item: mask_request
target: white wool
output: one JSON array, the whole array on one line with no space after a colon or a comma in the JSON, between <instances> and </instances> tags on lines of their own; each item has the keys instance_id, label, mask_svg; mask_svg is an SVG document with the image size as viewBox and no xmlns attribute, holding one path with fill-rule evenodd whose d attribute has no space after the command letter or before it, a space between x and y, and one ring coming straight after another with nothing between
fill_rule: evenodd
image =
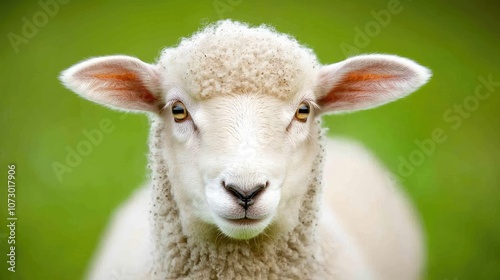
<instances>
[{"instance_id":1,"label":"white wool","mask_svg":"<svg viewBox=\"0 0 500 280\"><path fill-rule=\"evenodd\" d=\"M198 99L209 98L214 95L241 94L247 93L270 94L285 100L291 97L305 86L315 81L319 67L316 57L311 50L301 45L291 36L275 32L270 26L263 26L251 28L245 24L226 20L207 27L189 38L184 38L179 45L173 48L166 48L162 53L158 64L165 70L164 75L166 80L179 80L185 85L187 92Z\"/></svg>"}]
</instances>

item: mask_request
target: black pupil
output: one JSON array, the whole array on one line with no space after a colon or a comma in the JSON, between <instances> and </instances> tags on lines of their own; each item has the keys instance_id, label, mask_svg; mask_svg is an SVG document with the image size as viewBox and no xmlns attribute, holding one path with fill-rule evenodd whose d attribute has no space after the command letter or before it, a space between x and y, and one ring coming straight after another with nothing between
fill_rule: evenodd
<instances>
[{"instance_id":1,"label":"black pupil","mask_svg":"<svg viewBox=\"0 0 500 280\"><path fill-rule=\"evenodd\" d=\"M308 114L309 112L309 107L306 105L302 105L304 106L299 107L298 111L300 115L301 114Z\"/></svg>"},{"instance_id":2,"label":"black pupil","mask_svg":"<svg viewBox=\"0 0 500 280\"><path fill-rule=\"evenodd\" d=\"M180 105L176 105L172 107L172 113L175 115L183 115L185 113L185 109L181 106Z\"/></svg>"}]
</instances>

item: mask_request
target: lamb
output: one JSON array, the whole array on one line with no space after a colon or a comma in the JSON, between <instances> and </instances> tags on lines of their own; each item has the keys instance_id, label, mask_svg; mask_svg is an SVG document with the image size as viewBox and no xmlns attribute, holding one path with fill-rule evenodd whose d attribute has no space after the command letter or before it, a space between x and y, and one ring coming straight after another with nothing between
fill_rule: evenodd
<instances>
[{"instance_id":1,"label":"lamb","mask_svg":"<svg viewBox=\"0 0 500 280\"><path fill-rule=\"evenodd\" d=\"M152 180L142 188L117 212L91 269L88 279L419 279L424 259L422 234L415 212L388 172L360 145L347 140L326 140L320 121L321 114L342 113L371 108L405 97L427 82L431 75L429 70L408 59L392 55L374 54L352 57L335 64L321 65L313 52L293 38L264 25L255 27L228 19L208 26L180 42L178 46L164 49L156 65L145 63L136 58L120 55L92 58L75 65L61 74L64 85L86 99L120 110L147 113L151 122L149 166Z\"/></svg>"}]
</instances>

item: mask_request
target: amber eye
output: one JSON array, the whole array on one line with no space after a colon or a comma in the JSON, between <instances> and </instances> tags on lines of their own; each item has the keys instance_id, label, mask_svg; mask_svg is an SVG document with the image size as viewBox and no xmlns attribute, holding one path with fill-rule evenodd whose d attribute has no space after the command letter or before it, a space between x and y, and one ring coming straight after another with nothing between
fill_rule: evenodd
<instances>
[{"instance_id":1,"label":"amber eye","mask_svg":"<svg viewBox=\"0 0 500 280\"><path fill-rule=\"evenodd\" d=\"M189 115L187 110L185 106L182 102L178 101L176 101L172 106L171 108L172 114L176 122L180 122L185 120L187 119Z\"/></svg>"},{"instance_id":2,"label":"amber eye","mask_svg":"<svg viewBox=\"0 0 500 280\"><path fill-rule=\"evenodd\" d=\"M299 106L297 110L296 109L295 118L299 121L303 122L307 121L307 119L310 113L310 105L304 102L302 102Z\"/></svg>"}]
</instances>

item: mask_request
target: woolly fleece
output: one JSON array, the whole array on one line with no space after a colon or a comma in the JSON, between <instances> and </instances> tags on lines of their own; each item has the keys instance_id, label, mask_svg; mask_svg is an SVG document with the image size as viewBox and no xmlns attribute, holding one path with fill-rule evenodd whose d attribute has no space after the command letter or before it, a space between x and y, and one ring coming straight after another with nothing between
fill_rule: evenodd
<instances>
[{"instance_id":1,"label":"woolly fleece","mask_svg":"<svg viewBox=\"0 0 500 280\"><path fill-rule=\"evenodd\" d=\"M243 23L224 20L209 26L188 38L184 38L177 47L163 49L158 65L164 69L163 81L181 80L187 92L197 99L205 99L217 94L225 95L250 93L271 94L282 99L287 99L300 90L306 81L312 81L316 79L319 68L319 64L313 51L301 45L291 36L276 32L270 27L264 25L252 28Z\"/></svg>"}]
</instances>

